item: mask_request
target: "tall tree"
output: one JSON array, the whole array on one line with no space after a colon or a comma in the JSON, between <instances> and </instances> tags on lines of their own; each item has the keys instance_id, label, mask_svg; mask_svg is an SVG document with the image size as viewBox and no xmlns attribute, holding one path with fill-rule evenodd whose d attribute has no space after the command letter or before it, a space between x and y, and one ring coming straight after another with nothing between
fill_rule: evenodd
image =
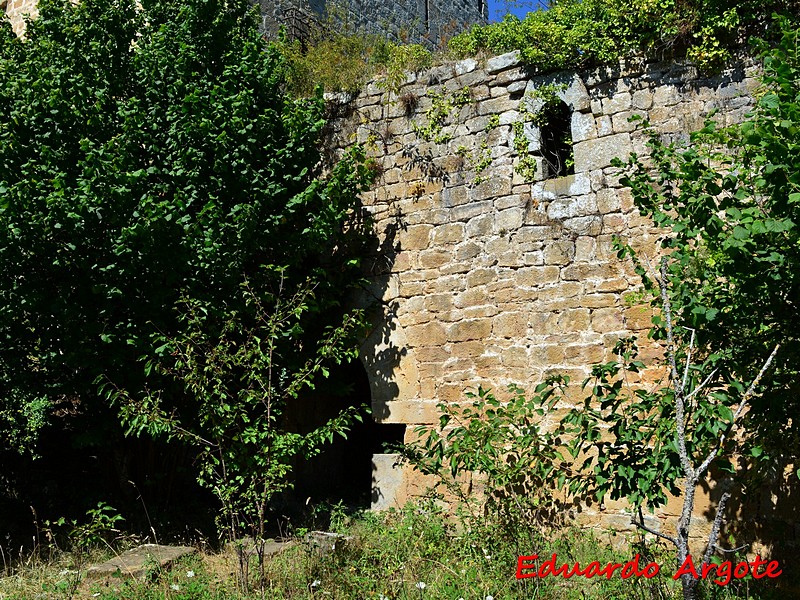
<instances>
[{"instance_id":1,"label":"tall tree","mask_svg":"<svg viewBox=\"0 0 800 600\"><path fill-rule=\"evenodd\" d=\"M367 238L357 195L371 182L372 172L357 147L322 177L319 145L324 119L323 97L297 100L285 91L286 64L277 48L262 41L248 0L41 0L39 18L28 23L25 39L15 37L6 23L0 32L0 263L0 445L23 452L35 449L36 431L62 406L84 434L93 432L99 442L105 428L120 426L107 400L120 395L141 398L158 392L165 412L201 421L205 410L187 390L185 380L174 377L178 357L170 343L191 338L248 340L267 316L285 310L287 299L303 297L283 329L274 327L270 364L282 378L318 356L317 338L332 343L326 332L356 317L341 302L359 279L358 257ZM342 358L342 351L354 348L354 326L326 358Z\"/></svg>"}]
</instances>

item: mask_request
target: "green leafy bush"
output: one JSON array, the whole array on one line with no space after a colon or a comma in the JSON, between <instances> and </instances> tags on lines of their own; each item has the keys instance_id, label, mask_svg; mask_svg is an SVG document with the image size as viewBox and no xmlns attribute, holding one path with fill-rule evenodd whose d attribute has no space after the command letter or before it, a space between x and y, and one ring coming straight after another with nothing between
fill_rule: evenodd
<instances>
[{"instance_id":1,"label":"green leafy bush","mask_svg":"<svg viewBox=\"0 0 800 600\"><path fill-rule=\"evenodd\" d=\"M797 425L791 417L798 409L797 362L800 351L800 334L794 306L798 297L800 198L800 168L796 142L800 121L798 100L800 57L797 50L798 28L787 19L780 19L781 36L777 44L761 43L765 71L755 110L742 124L722 129L712 120L692 137L691 146L667 145L654 134L650 139L654 170L633 156L625 183L631 187L637 207L667 232L660 244L669 254L670 300L680 323L697 331L698 343L724 379L751 379L772 348L781 343L778 366L763 394L748 413L746 430L752 434L753 451L764 461L768 455L789 461L799 450ZM773 450L761 453L767 445Z\"/></svg>"},{"instance_id":2,"label":"green leafy bush","mask_svg":"<svg viewBox=\"0 0 800 600\"><path fill-rule=\"evenodd\" d=\"M356 147L323 178L319 145L325 105L320 93L300 101L286 93L287 63L277 46L264 44L247 0L198 0L137 3L132 0L42 0L39 19L29 22L25 41L15 37L6 23L0 35L0 265L0 412L4 440L19 448L35 442L35 431L23 429L43 422L42 414L68 402L73 421L53 423L100 443L115 431L109 401L116 401L131 432L175 433L164 425L171 418L196 435L192 446L202 458L234 439L254 449L248 418L257 436L269 436L277 414L259 402L279 390L283 404L299 393L287 383L299 379L305 385L354 347L357 316L341 304L360 279L359 261L368 231L357 198L375 174ZM225 468L243 490L260 476L259 455L243 453ZM253 389L266 364L274 376L266 390ZM235 386L247 361L254 365L253 378ZM136 419L160 411L170 418L166 421ZM282 474L286 460L270 466ZM206 483L208 463L200 463ZM347 322L346 334L334 335Z\"/></svg>"},{"instance_id":3,"label":"green leafy bush","mask_svg":"<svg viewBox=\"0 0 800 600\"><path fill-rule=\"evenodd\" d=\"M325 30L317 32L306 45L298 41L289 42L284 40L277 43L290 66L288 80L291 92L298 96L311 96L318 85L328 92L358 92L372 77L377 77L379 83L390 91L396 92L405 80L409 71L417 71L430 66L432 62L432 54L419 44L397 44L379 36L348 32L338 33L335 25L330 25Z\"/></svg>"},{"instance_id":4,"label":"green leafy bush","mask_svg":"<svg viewBox=\"0 0 800 600\"><path fill-rule=\"evenodd\" d=\"M548 9L530 12L523 20L509 14L502 22L479 26L454 37L448 46L456 56L468 56L483 51L495 54L518 50L530 67L538 71L548 71L567 68L580 68L614 62L633 53L640 52L662 59L668 56L682 55L688 47L690 57L705 67L717 66L730 56L731 48L738 46L753 33L763 34L765 25L773 11L796 15L797 2L768 2L721 0L636 0L629 2L618 0L556 0Z\"/></svg>"},{"instance_id":5,"label":"green leafy bush","mask_svg":"<svg viewBox=\"0 0 800 600\"><path fill-rule=\"evenodd\" d=\"M558 473L563 460L560 445L553 442L557 434L547 430L546 418L560 398L568 379L556 377L538 385L530 398L517 386L510 386L510 400L502 402L489 391L479 387L477 394L467 393L472 402L465 406L438 405L442 415L438 427L418 427L419 440L405 447L405 454L413 466L425 474L434 476L435 485L444 489L431 491L435 493L446 492L446 496L457 501L459 508L465 509L472 520L482 521L488 511L490 522L524 531L548 521L555 505L552 493L558 483L563 484L565 472Z\"/></svg>"}]
</instances>

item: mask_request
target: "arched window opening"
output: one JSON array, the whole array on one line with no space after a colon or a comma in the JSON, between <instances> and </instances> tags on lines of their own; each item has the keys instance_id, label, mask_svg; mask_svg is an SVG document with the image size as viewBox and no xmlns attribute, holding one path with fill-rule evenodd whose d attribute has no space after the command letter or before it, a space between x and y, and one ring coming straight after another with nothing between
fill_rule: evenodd
<instances>
[{"instance_id":1,"label":"arched window opening","mask_svg":"<svg viewBox=\"0 0 800 600\"><path fill-rule=\"evenodd\" d=\"M540 116L541 153L544 160L545 178L551 178L574 174L574 165L573 144L571 132L571 111L567 104L562 101L547 104Z\"/></svg>"}]
</instances>

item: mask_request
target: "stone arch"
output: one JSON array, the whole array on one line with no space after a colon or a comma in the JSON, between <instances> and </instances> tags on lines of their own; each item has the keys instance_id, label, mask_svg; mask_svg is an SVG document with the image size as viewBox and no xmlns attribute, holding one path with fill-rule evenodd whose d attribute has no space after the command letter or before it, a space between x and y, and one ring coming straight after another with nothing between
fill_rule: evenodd
<instances>
[{"instance_id":1,"label":"stone arch","mask_svg":"<svg viewBox=\"0 0 800 600\"><path fill-rule=\"evenodd\" d=\"M393 505L402 483L402 471L394 466L399 456L386 451L386 446L403 443L405 436L405 425L398 423L381 423L370 414L364 414L362 422L355 422L345 438L337 437L315 457L298 461L295 467L295 497L301 502L309 498L314 504L323 501L342 501L357 508L384 507ZM299 397L290 412L291 428L301 432L308 432L334 417L347 407L371 404L371 391L366 369L360 360L355 361L332 369L329 377L318 384L316 391Z\"/></svg>"}]
</instances>

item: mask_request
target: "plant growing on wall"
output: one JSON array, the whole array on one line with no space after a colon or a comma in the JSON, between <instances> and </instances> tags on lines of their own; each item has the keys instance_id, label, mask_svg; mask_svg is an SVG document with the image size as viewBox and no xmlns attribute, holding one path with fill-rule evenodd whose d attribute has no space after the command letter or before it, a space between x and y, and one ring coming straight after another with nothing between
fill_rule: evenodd
<instances>
[{"instance_id":1,"label":"plant growing on wall","mask_svg":"<svg viewBox=\"0 0 800 600\"><path fill-rule=\"evenodd\" d=\"M616 347L618 359L605 364L595 365L582 387L591 391L582 408L571 410L561 422L562 430L569 439L572 458L583 463L583 471L574 475L568 485L570 491L581 496L593 495L600 503L606 497L627 500L633 507L632 523L642 530L674 544L684 599L696 599L702 565L709 563L716 552L726 552L718 544L733 483L730 479L717 480L722 492L717 503L713 523L701 556L692 558L689 545L696 494L701 484L707 484L711 467L733 474L737 470L731 462L741 440L738 429L779 349L777 344L748 384L722 377L718 369L711 366L717 357L698 351L695 332L675 325L669 291L668 260L664 257L658 273L652 272L652 282L657 288L660 313L653 333L664 336L666 345L664 384L651 390L629 384L628 377L640 373L646 366L638 360L635 342L630 339L621 340ZM650 511L666 504L668 494L682 498L682 508L674 534L650 528L644 520L643 507ZM698 355L702 357L699 365L694 362Z\"/></svg>"},{"instance_id":2,"label":"plant growing on wall","mask_svg":"<svg viewBox=\"0 0 800 600\"><path fill-rule=\"evenodd\" d=\"M743 124L720 130L712 121L692 138L691 147L666 146L654 133L650 141L652 163L646 165L634 155L630 160L631 173L622 181L631 187L638 209L667 231L660 242L665 255L657 268L620 242L619 257L631 257L656 307L651 336L665 344L665 384L651 391L627 385L627 376L644 368L631 341L620 342L617 361L595 366L584 387L592 386L583 409L571 412L562 423L573 438L572 456L586 458L590 472L571 481L571 491L628 500L635 507L634 524L675 545L684 598L697 597L698 575L716 552L725 552L718 543L729 499L746 485L775 482L798 454L796 427L791 418L797 406L795 359L799 342L795 316L799 167L794 150L797 126L798 60L798 30L781 19L782 41L775 49L762 45L765 71L756 109ZM729 474L717 480L720 495L704 552L693 560L688 547L695 493L712 468ZM642 508L665 504L666 492L683 497L683 507L674 533L653 530L643 519Z\"/></svg>"},{"instance_id":3,"label":"plant growing on wall","mask_svg":"<svg viewBox=\"0 0 800 600\"><path fill-rule=\"evenodd\" d=\"M625 499L633 506L633 525L673 545L684 599L697 598L704 565L713 579L724 581L724 572L708 566L716 555L731 552L720 543L729 501L749 485L775 482L797 458L797 370L798 334L796 318L798 258L797 207L800 203L800 167L797 156L799 58L797 28L781 19L782 40L776 48L763 45L765 71L756 109L744 124L722 129L710 123L693 137L691 147L668 146L653 134L649 162L632 157L625 183L631 187L638 207L664 229L663 256L655 265L619 240L619 258L631 258L655 307L651 337L664 345L663 375L651 389L634 380L644 369L634 340L625 339L616 344L617 359L593 367L582 388L587 392L583 405L570 410L533 448L545 446L567 450L581 470L565 471L564 485L577 499ZM483 473L482 457L492 457L478 444L464 444L464 432L481 428L484 415L471 410L450 434L443 432L424 448L435 467L453 455L453 479L470 468ZM712 526L700 555L692 556L689 545L697 489L710 483L712 470L719 496L714 508ZM670 494L682 499L681 513L674 532L648 525L643 512L665 505ZM510 439L493 458L495 465L524 450ZM556 453L543 458L543 466L560 460ZM533 399L556 389L538 387Z\"/></svg>"},{"instance_id":4,"label":"plant growing on wall","mask_svg":"<svg viewBox=\"0 0 800 600\"><path fill-rule=\"evenodd\" d=\"M612 63L622 58L641 53L660 59L670 56L687 54L704 68L717 68L731 56L731 50L753 35L763 35L773 12L796 16L798 7L795 1L774 0L765 2L728 0L636 0L632 3L619 0L557 0L550 3L548 9L530 12L523 20L509 14L500 22L477 26L450 39L449 48L457 56L470 56L482 51L498 54L518 50L531 69L542 72Z\"/></svg>"}]
</instances>

